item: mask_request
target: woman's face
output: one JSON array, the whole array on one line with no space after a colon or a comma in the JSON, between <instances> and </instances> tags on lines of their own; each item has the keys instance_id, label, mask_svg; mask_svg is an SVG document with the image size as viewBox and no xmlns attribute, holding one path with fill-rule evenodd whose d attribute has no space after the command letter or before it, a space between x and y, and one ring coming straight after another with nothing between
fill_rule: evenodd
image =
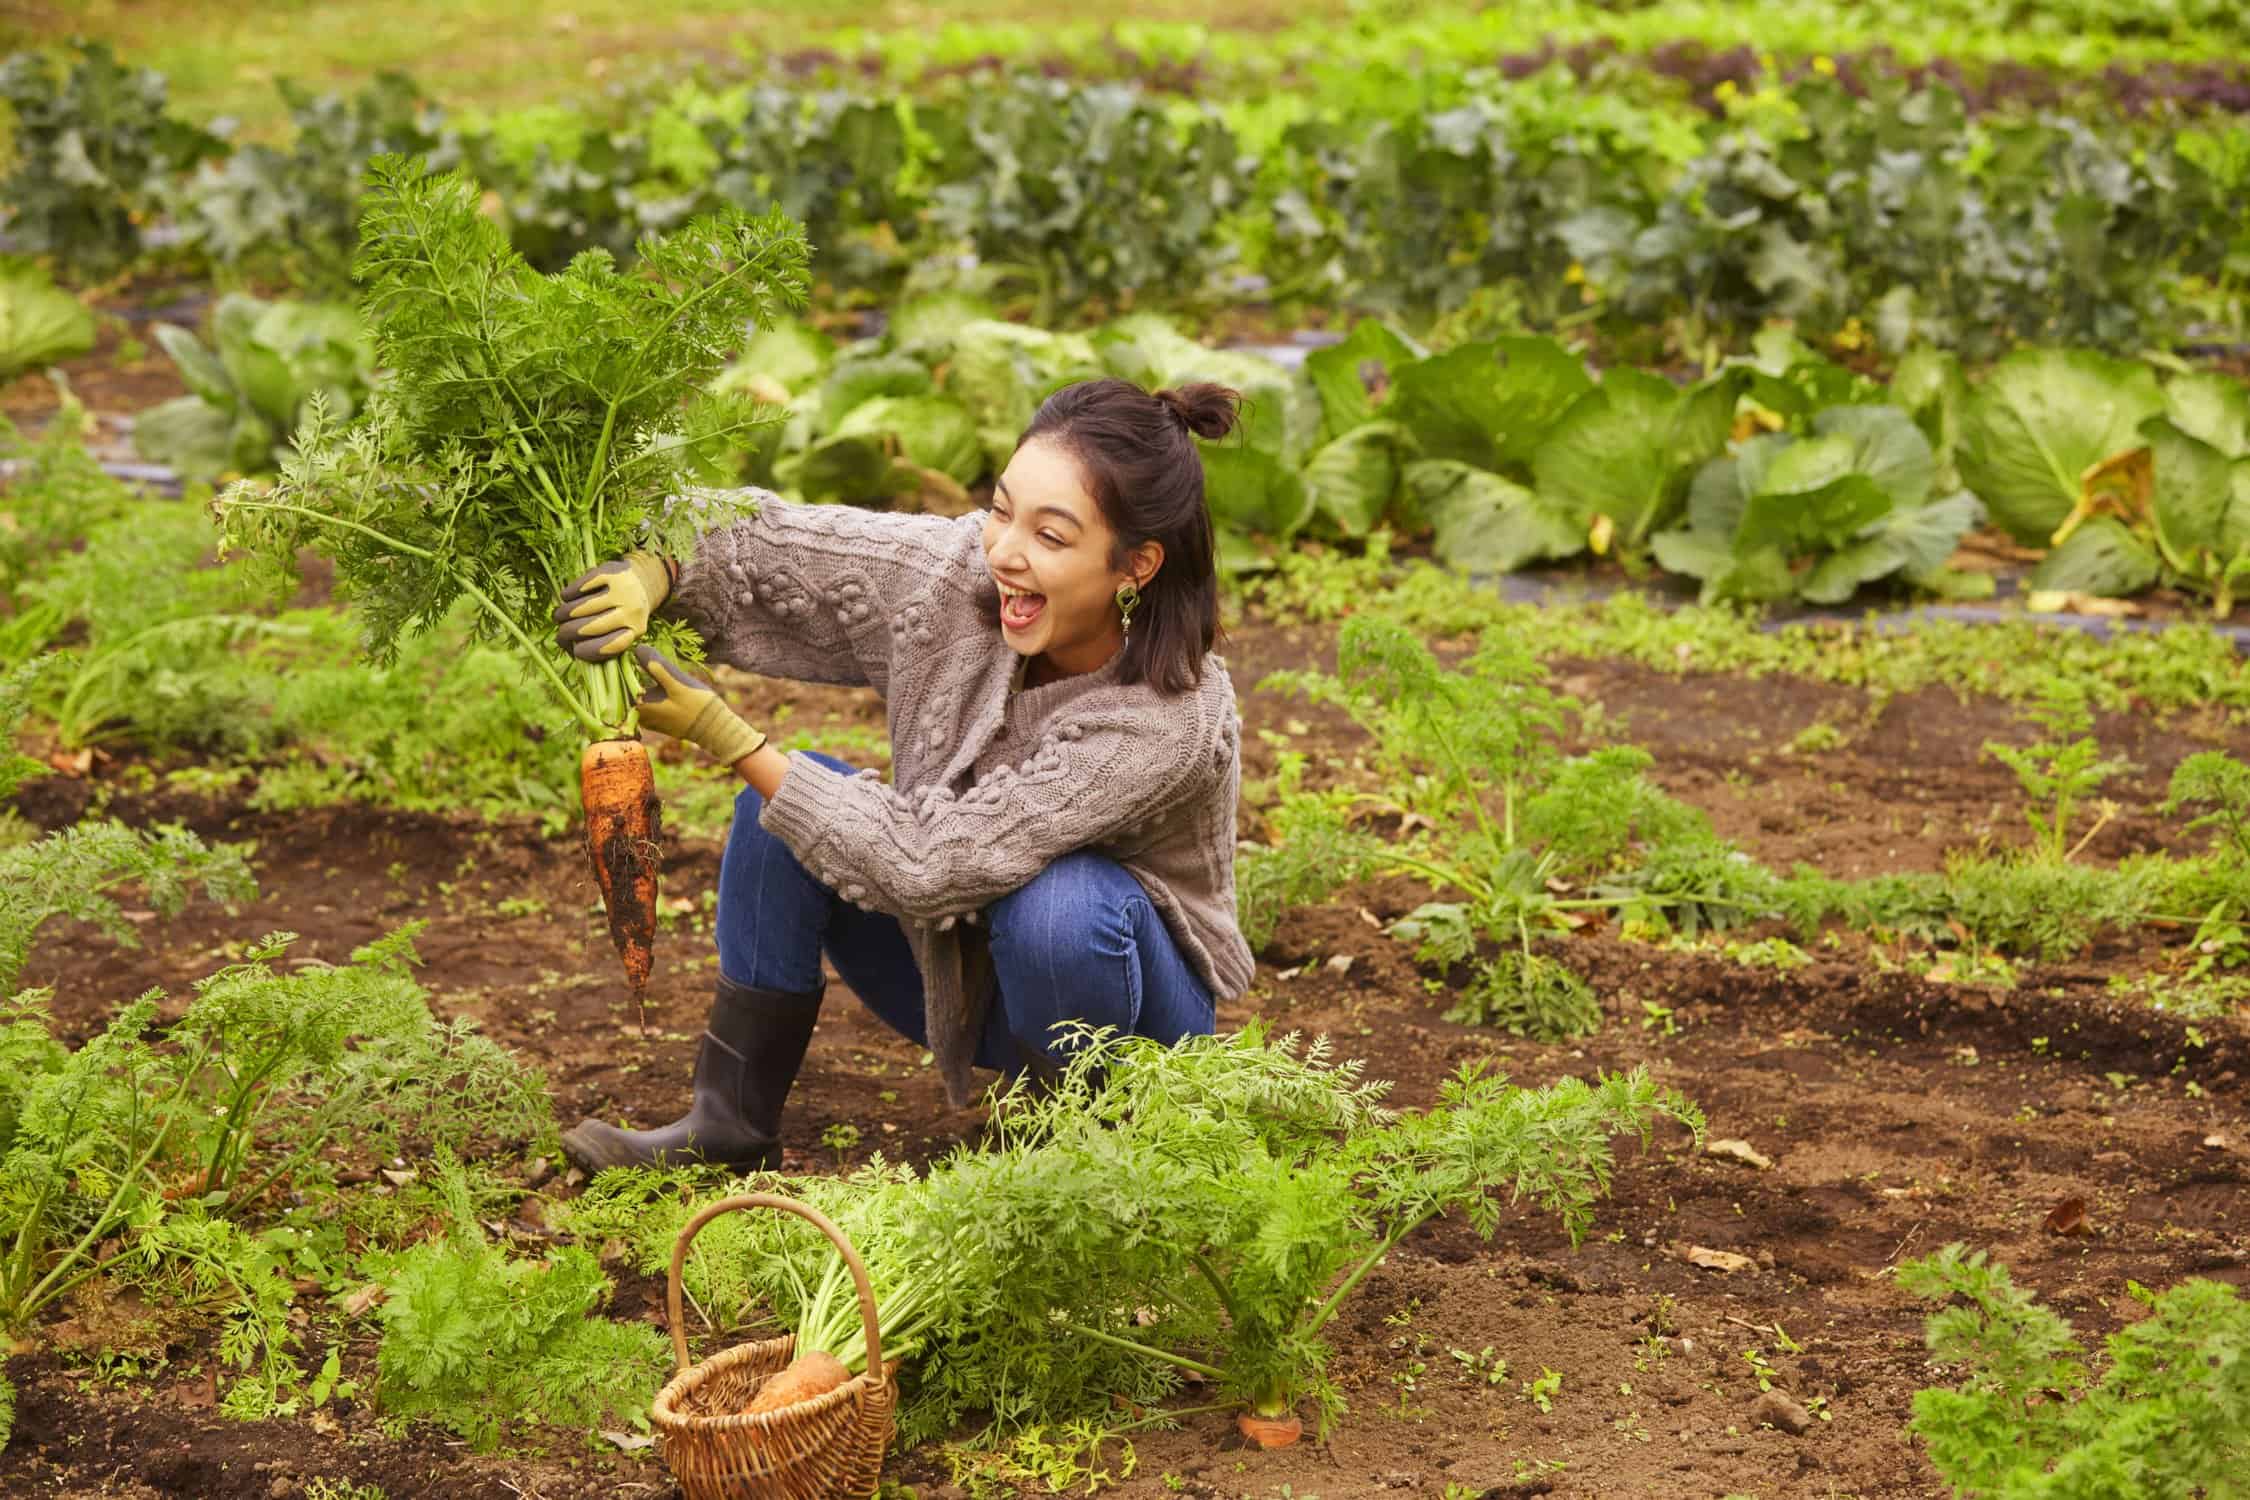
<instances>
[{"instance_id":1,"label":"woman's face","mask_svg":"<svg viewBox=\"0 0 2250 1500\"><path fill-rule=\"evenodd\" d=\"M998 481L983 527L983 545L987 565L1000 589L1000 625L1009 647L1027 657L1045 654L1052 666L1067 673L1090 671L1104 664L1123 642L1115 593L1129 577L1144 585L1162 562L1161 544L1148 542L1129 555L1129 573L1110 566L1117 539L1084 486L1077 462L1057 444L1038 438L1019 447Z\"/></svg>"}]
</instances>

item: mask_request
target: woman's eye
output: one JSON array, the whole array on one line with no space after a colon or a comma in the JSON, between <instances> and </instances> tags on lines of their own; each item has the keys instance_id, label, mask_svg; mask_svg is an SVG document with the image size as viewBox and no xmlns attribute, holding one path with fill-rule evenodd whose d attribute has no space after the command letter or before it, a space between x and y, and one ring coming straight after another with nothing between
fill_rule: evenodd
<instances>
[{"instance_id":1,"label":"woman's eye","mask_svg":"<svg viewBox=\"0 0 2250 1500\"><path fill-rule=\"evenodd\" d=\"M1040 532L1041 539L1050 545L1058 548L1067 544L1057 534L1050 532Z\"/></svg>"}]
</instances>

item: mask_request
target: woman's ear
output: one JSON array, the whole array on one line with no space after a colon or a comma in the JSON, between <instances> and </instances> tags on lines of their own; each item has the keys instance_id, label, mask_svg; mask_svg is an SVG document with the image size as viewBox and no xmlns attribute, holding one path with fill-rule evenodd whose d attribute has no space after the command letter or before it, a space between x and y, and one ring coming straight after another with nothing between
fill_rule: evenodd
<instances>
[{"instance_id":1,"label":"woman's ear","mask_svg":"<svg viewBox=\"0 0 2250 1500\"><path fill-rule=\"evenodd\" d=\"M1161 567L1165 557L1163 545L1159 540L1151 539L1130 550L1127 555L1127 567L1137 589L1146 588Z\"/></svg>"}]
</instances>

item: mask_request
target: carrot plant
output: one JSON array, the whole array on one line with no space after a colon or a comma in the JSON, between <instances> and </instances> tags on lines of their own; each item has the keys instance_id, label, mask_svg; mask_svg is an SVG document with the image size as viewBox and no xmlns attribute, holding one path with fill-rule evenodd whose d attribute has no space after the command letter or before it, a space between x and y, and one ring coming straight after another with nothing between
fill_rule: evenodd
<instances>
[{"instance_id":1,"label":"carrot plant","mask_svg":"<svg viewBox=\"0 0 2250 1500\"><path fill-rule=\"evenodd\" d=\"M39 928L58 916L90 925L125 947L138 944L134 932L112 893L124 886L137 888L150 908L167 916L180 910L198 886L209 899L221 903L252 898L257 887L239 848L208 846L182 827L136 830L114 820L87 821L0 849L0 997L7 994L19 978ZM0 799L48 768L14 748L16 729L27 713L26 691L53 663L42 656L0 676Z\"/></svg>"},{"instance_id":2,"label":"carrot plant","mask_svg":"<svg viewBox=\"0 0 2250 1500\"><path fill-rule=\"evenodd\" d=\"M157 1033L160 993L152 991L119 1010L103 1031L73 1051L57 1039L44 992L25 992L0 1008L0 1335L26 1332L42 1310L98 1275L121 1276L221 1304L230 1321L221 1356L248 1371L226 1404L237 1415L265 1415L299 1373L285 1347L293 1338L270 1244L246 1231L283 1191L313 1197L331 1191L344 1147L384 1161L422 1140L458 1149L552 1131L542 1082L464 1021L439 1022L410 974L410 929L358 949L348 964L276 972L291 938L277 934L201 983L182 1015Z\"/></svg>"},{"instance_id":3,"label":"carrot plant","mask_svg":"<svg viewBox=\"0 0 2250 1500\"><path fill-rule=\"evenodd\" d=\"M2119 810L2114 802L2098 801L2096 823L2075 841L2070 838L2072 820L2083 801L2096 795L2111 777L2131 769L2129 761L2103 757L2098 740L2093 737L2093 714L2084 688L2059 677L2041 686L2037 702L2026 714L2044 733L2041 739L2023 748L1987 740L1983 751L2006 764L2016 775L2030 805L2025 812L2034 834L2037 857L2058 863L2072 859Z\"/></svg>"},{"instance_id":4,"label":"carrot plant","mask_svg":"<svg viewBox=\"0 0 2250 1500\"><path fill-rule=\"evenodd\" d=\"M2226 1282L2193 1278L2158 1294L2128 1280L2126 1290L2145 1315L2106 1337L2106 1367L2096 1367L2066 1321L2014 1283L2006 1267L1957 1243L1898 1267L1899 1284L1919 1297L1947 1304L1929 1318L1925 1335L1934 1364L1961 1367L1961 1385L1917 1391L1911 1429L1922 1439L1934 1466L1959 1496L2006 1496L2013 1500L2085 1500L2127 1494L2152 1500L2215 1500L2250 1494L2250 1302Z\"/></svg>"},{"instance_id":5,"label":"carrot plant","mask_svg":"<svg viewBox=\"0 0 2250 1500\"><path fill-rule=\"evenodd\" d=\"M381 1324L376 1398L387 1430L398 1436L414 1418L435 1421L485 1450L531 1423L592 1428L605 1419L646 1425L646 1410L667 1374L668 1352L661 1332L643 1323L614 1321L599 1315L611 1286L593 1250L580 1246L557 1247L541 1260L512 1257L481 1228L471 1185L458 1157L441 1148L432 1167L443 1210L444 1233L397 1252L368 1256L362 1263L386 1290L375 1316Z\"/></svg>"},{"instance_id":6,"label":"carrot plant","mask_svg":"<svg viewBox=\"0 0 2250 1500\"><path fill-rule=\"evenodd\" d=\"M1695 1107L1640 1073L1522 1089L1471 1065L1448 1082L1430 1111L1398 1114L1381 1105L1389 1084L1365 1081L1359 1063L1336 1061L1325 1039L1303 1044L1253 1028L1233 1037L1191 1039L1176 1046L1079 1030L1062 1077L1045 1088L1017 1087L996 1100L992 1146L951 1158L925 1184L910 1228L926 1255L965 1264L954 1327L931 1343L913 1422L935 1426L972 1409L989 1411L1004 1428L1097 1415L1115 1391L1148 1405L1191 1374L1224 1406L1277 1418L1311 1402L1324 1432L1345 1407L1329 1375L1328 1327L1385 1256L1431 1218L1454 1214L1489 1239L1510 1202L1526 1199L1559 1216L1575 1241L1610 1182L1614 1134L1649 1135L1660 1116L1702 1129Z\"/></svg>"},{"instance_id":7,"label":"carrot plant","mask_svg":"<svg viewBox=\"0 0 2250 1500\"><path fill-rule=\"evenodd\" d=\"M1284 791L1273 851L1249 859L1241 889L1318 896L1319 870L1338 880L1367 869L1417 876L1453 897L1425 903L1392 929L1428 962L1469 966L1472 976L1452 1017L1545 1037L1583 1033L1599 1023L1598 1007L1583 980L1538 945L1601 910L1649 924L1729 925L1763 909L1769 880L1714 835L1706 819L1648 782L1646 753L1619 745L1572 758L1561 747L1577 705L1549 689L1542 664L1510 634L1488 630L1468 657L1448 668L1403 624L1358 614L1340 631L1337 673L1285 672L1265 681L1341 707L1367 732L1380 788L1350 796Z\"/></svg>"},{"instance_id":8,"label":"carrot plant","mask_svg":"<svg viewBox=\"0 0 2250 1500\"><path fill-rule=\"evenodd\" d=\"M804 302L807 251L801 230L783 214L715 214L640 243L635 268L622 271L605 251L588 251L551 276L533 271L480 209L478 189L461 173L435 175L409 160L381 156L369 165L355 269L385 382L349 424L337 425L317 401L273 489L234 484L217 501L226 539L270 559L286 582L301 546L327 554L362 617L369 654L389 663L406 637L435 627L460 599L473 605L483 638L513 645L589 741L581 774L591 852L615 941L636 989L646 984L654 926L657 814L648 757L636 742L634 671L624 658L569 664L547 641L552 603L575 576L638 545L685 557L699 532L727 517L670 502L695 472L695 454L758 423L753 402L702 390L749 330Z\"/></svg>"}]
</instances>

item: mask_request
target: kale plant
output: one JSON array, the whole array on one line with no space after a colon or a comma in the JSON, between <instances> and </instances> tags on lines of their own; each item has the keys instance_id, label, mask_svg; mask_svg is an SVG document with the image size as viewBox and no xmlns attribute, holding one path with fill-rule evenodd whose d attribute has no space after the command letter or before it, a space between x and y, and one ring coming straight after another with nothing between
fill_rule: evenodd
<instances>
[{"instance_id":1,"label":"kale plant","mask_svg":"<svg viewBox=\"0 0 2250 1500\"><path fill-rule=\"evenodd\" d=\"M22 249L50 255L82 274L100 274L132 260L142 248L140 222L156 205L169 175L218 147L215 139L167 114L167 87L160 73L123 66L105 43L81 44L76 60L61 74L44 53L23 50L0 64L0 98L12 115L13 172L0 185L0 201L12 207L7 229Z\"/></svg>"}]
</instances>

